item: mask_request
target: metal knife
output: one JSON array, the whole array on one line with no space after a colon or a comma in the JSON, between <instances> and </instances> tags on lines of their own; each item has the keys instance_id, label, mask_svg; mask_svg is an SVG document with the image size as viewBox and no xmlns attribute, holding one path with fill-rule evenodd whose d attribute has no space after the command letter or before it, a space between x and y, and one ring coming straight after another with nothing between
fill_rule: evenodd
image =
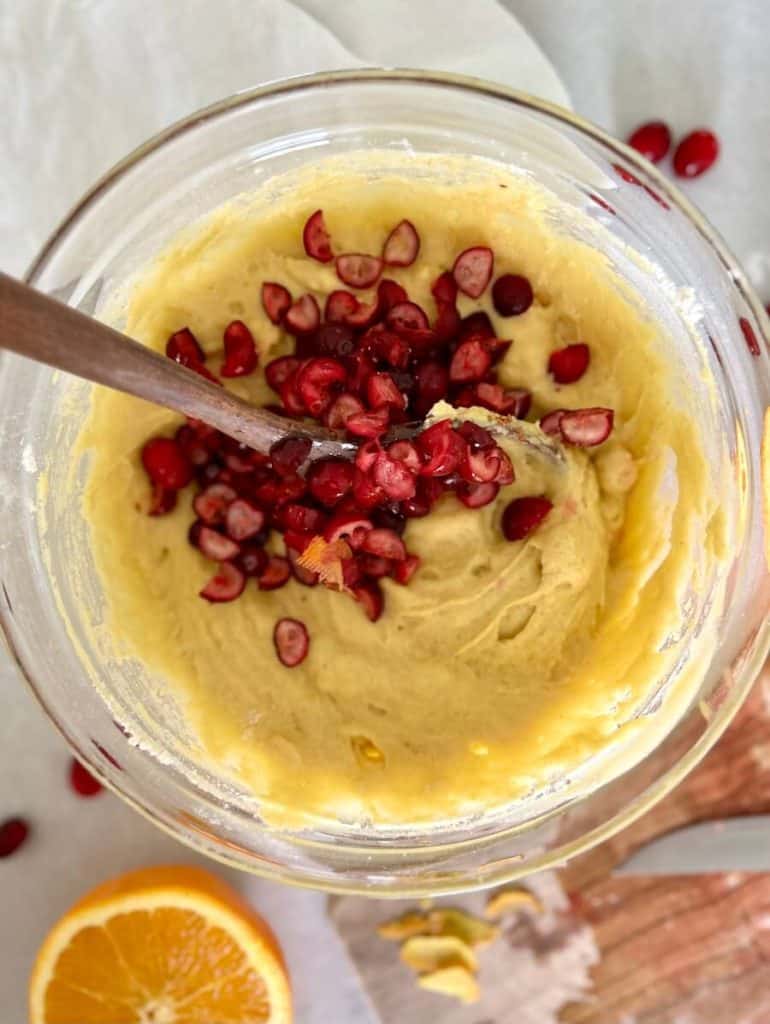
<instances>
[{"instance_id":1,"label":"metal knife","mask_svg":"<svg viewBox=\"0 0 770 1024\"><path fill-rule=\"evenodd\" d=\"M649 842L614 869L613 875L686 875L708 873L770 871L770 815L749 815L729 819L708 821L681 828Z\"/></svg>"}]
</instances>

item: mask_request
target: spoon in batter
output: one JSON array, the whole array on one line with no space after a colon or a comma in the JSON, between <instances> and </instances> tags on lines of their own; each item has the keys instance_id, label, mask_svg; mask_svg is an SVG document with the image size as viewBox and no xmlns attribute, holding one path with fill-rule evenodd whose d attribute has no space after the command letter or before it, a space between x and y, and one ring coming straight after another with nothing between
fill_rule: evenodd
<instances>
[{"instance_id":1,"label":"spoon in batter","mask_svg":"<svg viewBox=\"0 0 770 1024\"><path fill-rule=\"evenodd\" d=\"M37 290L0 272L0 347L90 381L113 388L202 421L265 455L275 443L289 436L304 436L313 442L308 459L353 458L359 445L339 433L308 422L298 423L255 406L174 361L142 345L114 329ZM559 442L529 425L508 417L500 417L489 431L505 436L556 462L563 462L563 451ZM424 427L423 423L398 425L383 440L412 437Z\"/></svg>"}]
</instances>

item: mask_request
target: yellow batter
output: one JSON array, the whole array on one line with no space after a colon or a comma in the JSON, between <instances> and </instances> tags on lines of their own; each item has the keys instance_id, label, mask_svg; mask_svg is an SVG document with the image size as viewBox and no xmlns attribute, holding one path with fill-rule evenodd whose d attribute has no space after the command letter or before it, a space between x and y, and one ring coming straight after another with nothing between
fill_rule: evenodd
<instances>
[{"instance_id":1,"label":"yellow batter","mask_svg":"<svg viewBox=\"0 0 770 1024\"><path fill-rule=\"evenodd\" d=\"M617 731L676 667L683 649L665 638L682 630L684 589L701 581L719 553L722 532L694 419L682 403L655 324L637 313L597 252L550 229L542 193L520 179L482 167L464 183L440 186L430 176L376 180L330 162L287 193L266 188L252 200L223 208L164 253L131 291L124 323L129 334L160 350L172 332L187 324L219 365L223 327L235 317L245 321L258 341L261 365L292 347L262 311L259 286L267 279L322 298L339 284L333 269L305 257L300 232L309 213L320 205L337 250L378 252L389 230L405 216L416 224L423 244L416 264L390 274L433 316L430 283L470 244L489 244L495 251L495 273L523 273L532 281L536 301L525 315L504 319L493 313L488 290L479 302L459 296L461 314L485 308L501 336L514 341L500 368L500 383L533 391L532 420L553 407L607 406L615 409L615 430L604 446L568 450L562 467L513 445L509 449L518 477L491 506L472 512L448 495L426 519L411 520L404 539L423 564L407 587L385 580L386 612L373 624L348 596L295 584L264 594L251 581L242 597L230 604L209 604L197 595L213 568L184 538L193 516L186 493L171 516L147 518L148 486L138 453L150 435L171 430L180 418L124 396L97 389L81 445L91 450L86 505L93 547L109 602L109 629L127 656L142 658L174 690L207 756L253 790L276 820L300 820L303 814L395 824L443 819L504 804L585 761L619 736ZM555 504L546 522L523 542L506 542L499 527L502 509L513 497L543 493ZM310 656L293 670L279 664L272 643L273 624L284 615L304 620L311 638ZM591 366L579 383L557 387L545 370L550 351L578 339L591 345ZM276 399L257 375L227 385L258 402ZM677 685L692 687L701 668L695 664L688 679L686 668Z\"/></svg>"}]
</instances>

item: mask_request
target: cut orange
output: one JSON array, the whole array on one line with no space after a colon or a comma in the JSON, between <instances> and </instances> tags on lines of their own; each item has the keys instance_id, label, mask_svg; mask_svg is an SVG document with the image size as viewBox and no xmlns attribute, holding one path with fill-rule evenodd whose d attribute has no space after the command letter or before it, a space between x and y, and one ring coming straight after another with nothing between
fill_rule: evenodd
<instances>
[{"instance_id":1,"label":"cut orange","mask_svg":"<svg viewBox=\"0 0 770 1024\"><path fill-rule=\"evenodd\" d=\"M267 924L225 883L200 868L168 866L137 870L95 888L64 915L51 930L38 953L30 983L30 1024L290 1024L291 1000L287 974L279 946Z\"/></svg>"}]
</instances>

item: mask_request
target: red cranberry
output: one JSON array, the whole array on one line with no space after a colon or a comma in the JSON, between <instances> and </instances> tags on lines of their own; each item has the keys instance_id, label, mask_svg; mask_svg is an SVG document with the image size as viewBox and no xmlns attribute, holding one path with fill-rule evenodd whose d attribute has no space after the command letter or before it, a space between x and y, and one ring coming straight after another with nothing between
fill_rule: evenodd
<instances>
[{"instance_id":1,"label":"red cranberry","mask_svg":"<svg viewBox=\"0 0 770 1024\"><path fill-rule=\"evenodd\" d=\"M354 467L352 463L338 459L326 459L315 462L310 468L307 475L307 485L312 495L322 504L328 507L333 507L351 490L354 474Z\"/></svg>"},{"instance_id":2,"label":"red cranberry","mask_svg":"<svg viewBox=\"0 0 770 1024\"><path fill-rule=\"evenodd\" d=\"M191 464L176 441L170 438L156 437L147 442L143 447L141 455L143 465L152 482L166 488L173 490L178 490L186 486L192 478L193 472Z\"/></svg>"},{"instance_id":3,"label":"red cranberry","mask_svg":"<svg viewBox=\"0 0 770 1024\"><path fill-rule=\"evenodd\" d=\"M680 177L693 178L702 174L714 164L719 154L719 143L715 134L706 128L692 132L680 141L676 148L673 159L675 173Z\"/></svg>"},{"instance_id":4,"label":"red cranberry","mask_svg":"<svg viewBox=\"0 0 770 1024\"><path fill-rule=\"evenodd\" d=\"M7 819L0 824L0 858L9 857L21 847L28 837L30 831L29 826L25 820L17 817Z\"/></svg>"},{"instance_id":5,"label":"red cranberry","mask_svg":"<svg viewBox=\"0 0 770 1024\"><path fill-rule=\"evenodd\" d=\"M70 765L70 782L73 789L79 796L88 797L98 794L103 788L100 782L76 759L72 757Z\"/></svg>"},{"instance_id":6,"label":"red cranberry","mask_svg":"<svg viewBox=\"0 0 770 1024\"><path fill-rule=\"evenodd\" d=\"M529 309L533 301L533 291L529 280L523 276L511 274L504 274L497 278L492 289L492 297L495 310L502 316L508 317L522 314Z\"/></svg>"},{"instance_id":7,"label":"red cranberry","mask_svg":"<svg viewBox=\"0 0 770 1024\"><path fill-rule=\"evenodd\" d=\"M627 141L629 145L653 163L657 163L666 156L670 148L672 139L670 129L664 121L652 121L640 125L629 137Z\"/></svg>"},{"instance_id":8,"label":"red cranberry","mask_svg":"<svg viewBox=\"0 0 770 1024\"><path fill-rule=\"evenodd\" d=\"M516 499L510 502L504 510L502 518L502 532L508 541L517 541L524 538L541 524L553 507L551 502L543 496L531 496Z\"/></svg>"}]
</instances>

